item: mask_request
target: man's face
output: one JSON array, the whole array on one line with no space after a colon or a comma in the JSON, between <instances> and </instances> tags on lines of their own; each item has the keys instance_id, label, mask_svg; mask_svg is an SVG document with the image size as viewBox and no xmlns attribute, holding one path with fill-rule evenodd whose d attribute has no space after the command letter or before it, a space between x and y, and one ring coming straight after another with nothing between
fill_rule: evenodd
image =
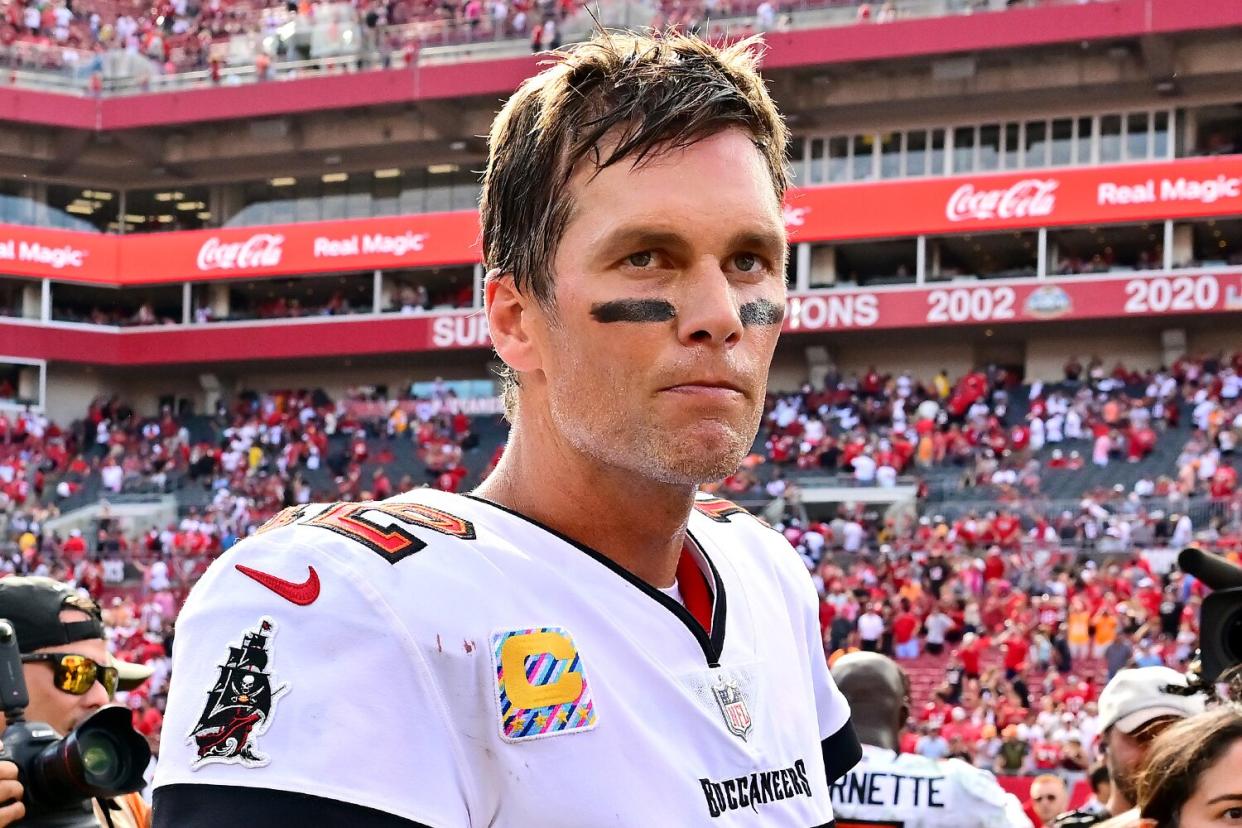
<instances>
[{"instance_id":1,"label":"man's face","mask_svg":"<svg viewBox=\"0 0 1242 828\"><path fill-rule=\"evenodd\" d=\"M1040 779L1031 784L1030 795L1034 809L1044 824L1051 824L1055 817L1067 809L1068 801L1068 795L1065 785L1059 780L1048 780Z\"/></svg>"},{"instance_id":2,"label":"man's face","mask_svg":"<svg viewBox=\"0 0 1242 828\"><path fill-rule=\"evenodd\" d=\"M110 701L106 691L98 680L85 695L77 696L56 688L54 681L55 665L45 662L22 664L29 695L29 704L24 712L27 721L47 723L62 736L66 735L86 718ZM36 649L34 653L71 653L86 656L102 666L109 663L106 645L103 639L85 639L68 644ZM66 610L60 613L61 622L87 621L89 617L84 611Z\"/></svg>"},{"instance_id":3,"label":"man's face","mask_svg":"<svg viewBox=\"0 0 1242 828\"><path fill-rule=\"evenodd\" d=\"M1137 777L1147 751L1150 740L1139 739L1132 735L1123 733L1114 726L1106 733L1105 742L1107 753L1106 758L1111 784L1125 800L1133 805L1137 800Z\"/></svg>"},{"instance_id":4,"label":"man's face","mask_svg":"<svg viewBox=\"0 0 1242 828\"><path fill-rule=\"evenodd\" d=\"M727 130L682 150L671 150L634 168L627 159L592 176L593 166L576 174L571 185L576 206L554 258L554 307L528 309L535 317L531 334L539 359L537 370L523 374L523 417L545 415L565 442L607 467L618 468L664 483L693 486L734 472L754 439L762 412L768 371L784 313L786 241L782 213L761 155L743 130Z\"/></svg>"}]
</instances>

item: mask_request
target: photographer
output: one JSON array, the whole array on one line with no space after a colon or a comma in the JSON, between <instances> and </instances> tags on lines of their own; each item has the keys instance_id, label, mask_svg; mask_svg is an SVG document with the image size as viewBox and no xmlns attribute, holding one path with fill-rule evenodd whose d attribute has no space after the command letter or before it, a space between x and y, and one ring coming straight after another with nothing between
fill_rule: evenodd
<instances>
[{"instance_id":1,"label":"photographer","mask_svg":"<svg viewBox=\"0 0 1242 828\"><path fill-rule=\"evenodd\" d=\"M10 620L16 632L29 699L25 712L26 721L47 723L61 738L71 732L89 716L112 701L116 690L135 686L151 674L150 668L116 661L108 653L103 622L98 606L66 585L44 577L9 577L0 579L0 617ZM107 828L149 828L151 813L139 794L129 794L113 799L96 799L93 807L98 824ZM5 800L21 798L21 789L17 782L1 781L0 791ZM0 780L16 779L16 767L10 762L0 763ZM1 826L15 822L19 815Z\"/></svg>"},{"instance_id":2,"label":"photographer","mask_svg":"<svg viewBox=\"0 0 1242 828\"><path fill-rule=\"evenodd\" d=\"M1082 809L1061 815L1054 823L1055 828L1084 828L1097 825L1101 828L1133 824L1137 815L1132 813L1137 801L1138 776L1154 739L1172 724L1203 712L1206 700L1202 694L1187 694L1188 681L1185 676L1167 667L1154 666L1120 670L1106 685L1099 699L1101 738L1105 750L1110 782L1110 794L1102 813Z\"/></svg>"}]
</instances>

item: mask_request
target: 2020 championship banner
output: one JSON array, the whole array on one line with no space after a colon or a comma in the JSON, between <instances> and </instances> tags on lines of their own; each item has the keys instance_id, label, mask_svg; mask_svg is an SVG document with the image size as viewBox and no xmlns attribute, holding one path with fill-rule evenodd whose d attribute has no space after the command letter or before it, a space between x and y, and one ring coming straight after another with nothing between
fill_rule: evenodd
<instances>
[{"instance_id":1,"label":"2020 championship banner","mask_svg":"<svg viewBox=\"0 0 1242 828\"><path fill-rule=\"evenodd\" d=\"M1141 275L1059 278L1035 281L948 283L936 285L817 292L791 295L787 302L784 330L791 333L830 331L869 330L951 325L1002 324L1242 311L1242 269L1231 271L1190 271Z\"/></svg>"}]
</instances>

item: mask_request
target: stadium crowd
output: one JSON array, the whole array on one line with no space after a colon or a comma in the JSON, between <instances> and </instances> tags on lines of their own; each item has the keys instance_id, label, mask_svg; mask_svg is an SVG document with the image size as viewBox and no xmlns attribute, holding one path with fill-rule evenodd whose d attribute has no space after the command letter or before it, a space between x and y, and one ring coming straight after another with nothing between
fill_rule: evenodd
<instances>
[{"instance_id":1,"label":"stadium crowd","mask_svg":"<svg viewBox=\"0 0 1242 828\"><path fill-rule=\"evenodd\" d=\"M560 48L567 25L582 17L582 4L569 0L365 0L335 3L301 0L267 3L244 3L227 0L165 0L147 4L123 0L7 0L0 14L0 66L32 70L70 70L94 77L93 88L98 93L106 52L143 57L159 75L208 70L213 81L220 82L226 65L253 65L258 79L274 78L273 60L311 60L323 56L354 55L360 67L388 67L399 54L408 65L424 46L526 38L535 52ZM885 23L899 19L905 11L900 0L661 0L641 7L650 19L628 22L692 32L703 31L713 19L745 20L740 34L789 28L796 12L807 8L853 6L859 23ZM988 0L961 0L949 3L946 10L967 13L996 7ZM1044 0L1024 0L1006 5L1030 5Z\"/></svg>"},{"instance_id":2,"label":"stadium crowd","mask_svg":"<svg viewBox=\"0 0 1242 828\"><path fill-rule=\"evenodd\" d=\"M1003 774L1055 773L1077 782L1091 769L1097 740L1095 698L1106 679L1126 664L1184 666L1195 643L1201 585L1170 570L1164 550L1194 541L1233 556L1242 550L1242 499L1236 491L1235 447L1242 425L1238 355L1181 360L1167 370L1139 372L1070 360L1059 383L1023 385L1002 369L987 368L952 381L944 371L925 384L906 374L829 375L823 388L772 396L757 450L737 473L715 487L725 497L768 501L763 513L803 556L822 595L821 618L827 653L869 648L897 656L915 678L916 710L904 737L905 749L931 756L956 756ZM155 677L128 697L139 729L158 740L174 618L187 590L215 557L285 506L320 500L377 500L421 484L458 492L474 484L466 457L497 459L503 446L480 442L477 425L445 383L428 395L393 399L381 390L360 387L334 400L319 390L248 393L221 403L209 417L179 416L169 408L145 418L119 398L93 400L81 421L64 428L31 410L0 416L0 500L8 518L2 572L44 574L75 583L107 607L115 651L125 659L156 664ZM827 519L811 519L798 495L800 474L826 470L860 485L888 485L905 474L918 477L947 468L992 504L941 516L929 502L921 510L844 506ZM1087 489L1075 510L1049 515L1039 502L1041 474L1068 474L1085 465L1076 445L1105 464L1141 458L1160 441L1176 438L1185 441L1167 473L1141 477L1129 490ZM130 492L176 493L188 503L178 520L136 535L105 509L88 531L50 532L46 524L85 497L115 498ZM1156 504L1209 502L1209 512L1156 508Z\"/></svg>"},{"instance_id":3,"label":"stadium crowd","mask_svg":"<svg viewBox=\"0 0 1242 828\"><path fill-rule=\"evenodd\" d=\"M1022 386L1011 372L992 365L952 381L945 370L923 383L906 372L890 376L870 367L862 376L828 372L820 389L805 385L798 393L771 395L762 435L764 452L750 462L765 462L776 468L849 475L857 485L895 486L901 475L943 467L961 469L960 486L984 489L979 495L1007 504L1040 495L1045 472L1080 469L1087 463L1103 468L1115 462L1139 463L1152 453L1162 435L1178 431L1185 410L1196 428L1173 477L1140 481L1135 493L1138 497L1205 494L1228 497L1236 488L1236 471L1225 460L1233 458L1242 427L1242 354L1226 360L1220 355L1198 360L1182 359L1169 368L1136 373L1118 364L1110 372L1098 358L1084 366L1074 358L1065 364L1063 381ZM723 482L723 490L740 497L756 493L763 482L747 469Z\"/></svg>"}]
</instances>

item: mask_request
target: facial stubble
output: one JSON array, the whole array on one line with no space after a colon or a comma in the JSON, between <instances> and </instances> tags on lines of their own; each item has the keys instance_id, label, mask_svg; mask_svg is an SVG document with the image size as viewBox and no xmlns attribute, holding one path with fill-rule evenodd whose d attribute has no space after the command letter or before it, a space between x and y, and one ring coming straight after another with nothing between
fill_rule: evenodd
<instances>
[{"instance_id":1,"label":"facial stubble","mask_svg":"<svg viewBox=\"0 0 1242 828\"><path fill-rule=\"evenodd\" d=\"M694 486L720 479L734 472L751 448L762 414L762 388L746 401L751 405L744 421L734 427L735 419L723 417L695 420L688 435L669 422L657 422L652 397L629 398L625 391L637 385L633 377L618 371L612 366L587 359L579 348L572 347L569 333L553 311L549 316L549 329L553 335L556 352L561 355L560 382L548 384L548 408L556 429L575 450L605 466L627 470L642 478L669 485ZM717 433L696 437L706 424Z\"/></svg>"}]
</instances>

